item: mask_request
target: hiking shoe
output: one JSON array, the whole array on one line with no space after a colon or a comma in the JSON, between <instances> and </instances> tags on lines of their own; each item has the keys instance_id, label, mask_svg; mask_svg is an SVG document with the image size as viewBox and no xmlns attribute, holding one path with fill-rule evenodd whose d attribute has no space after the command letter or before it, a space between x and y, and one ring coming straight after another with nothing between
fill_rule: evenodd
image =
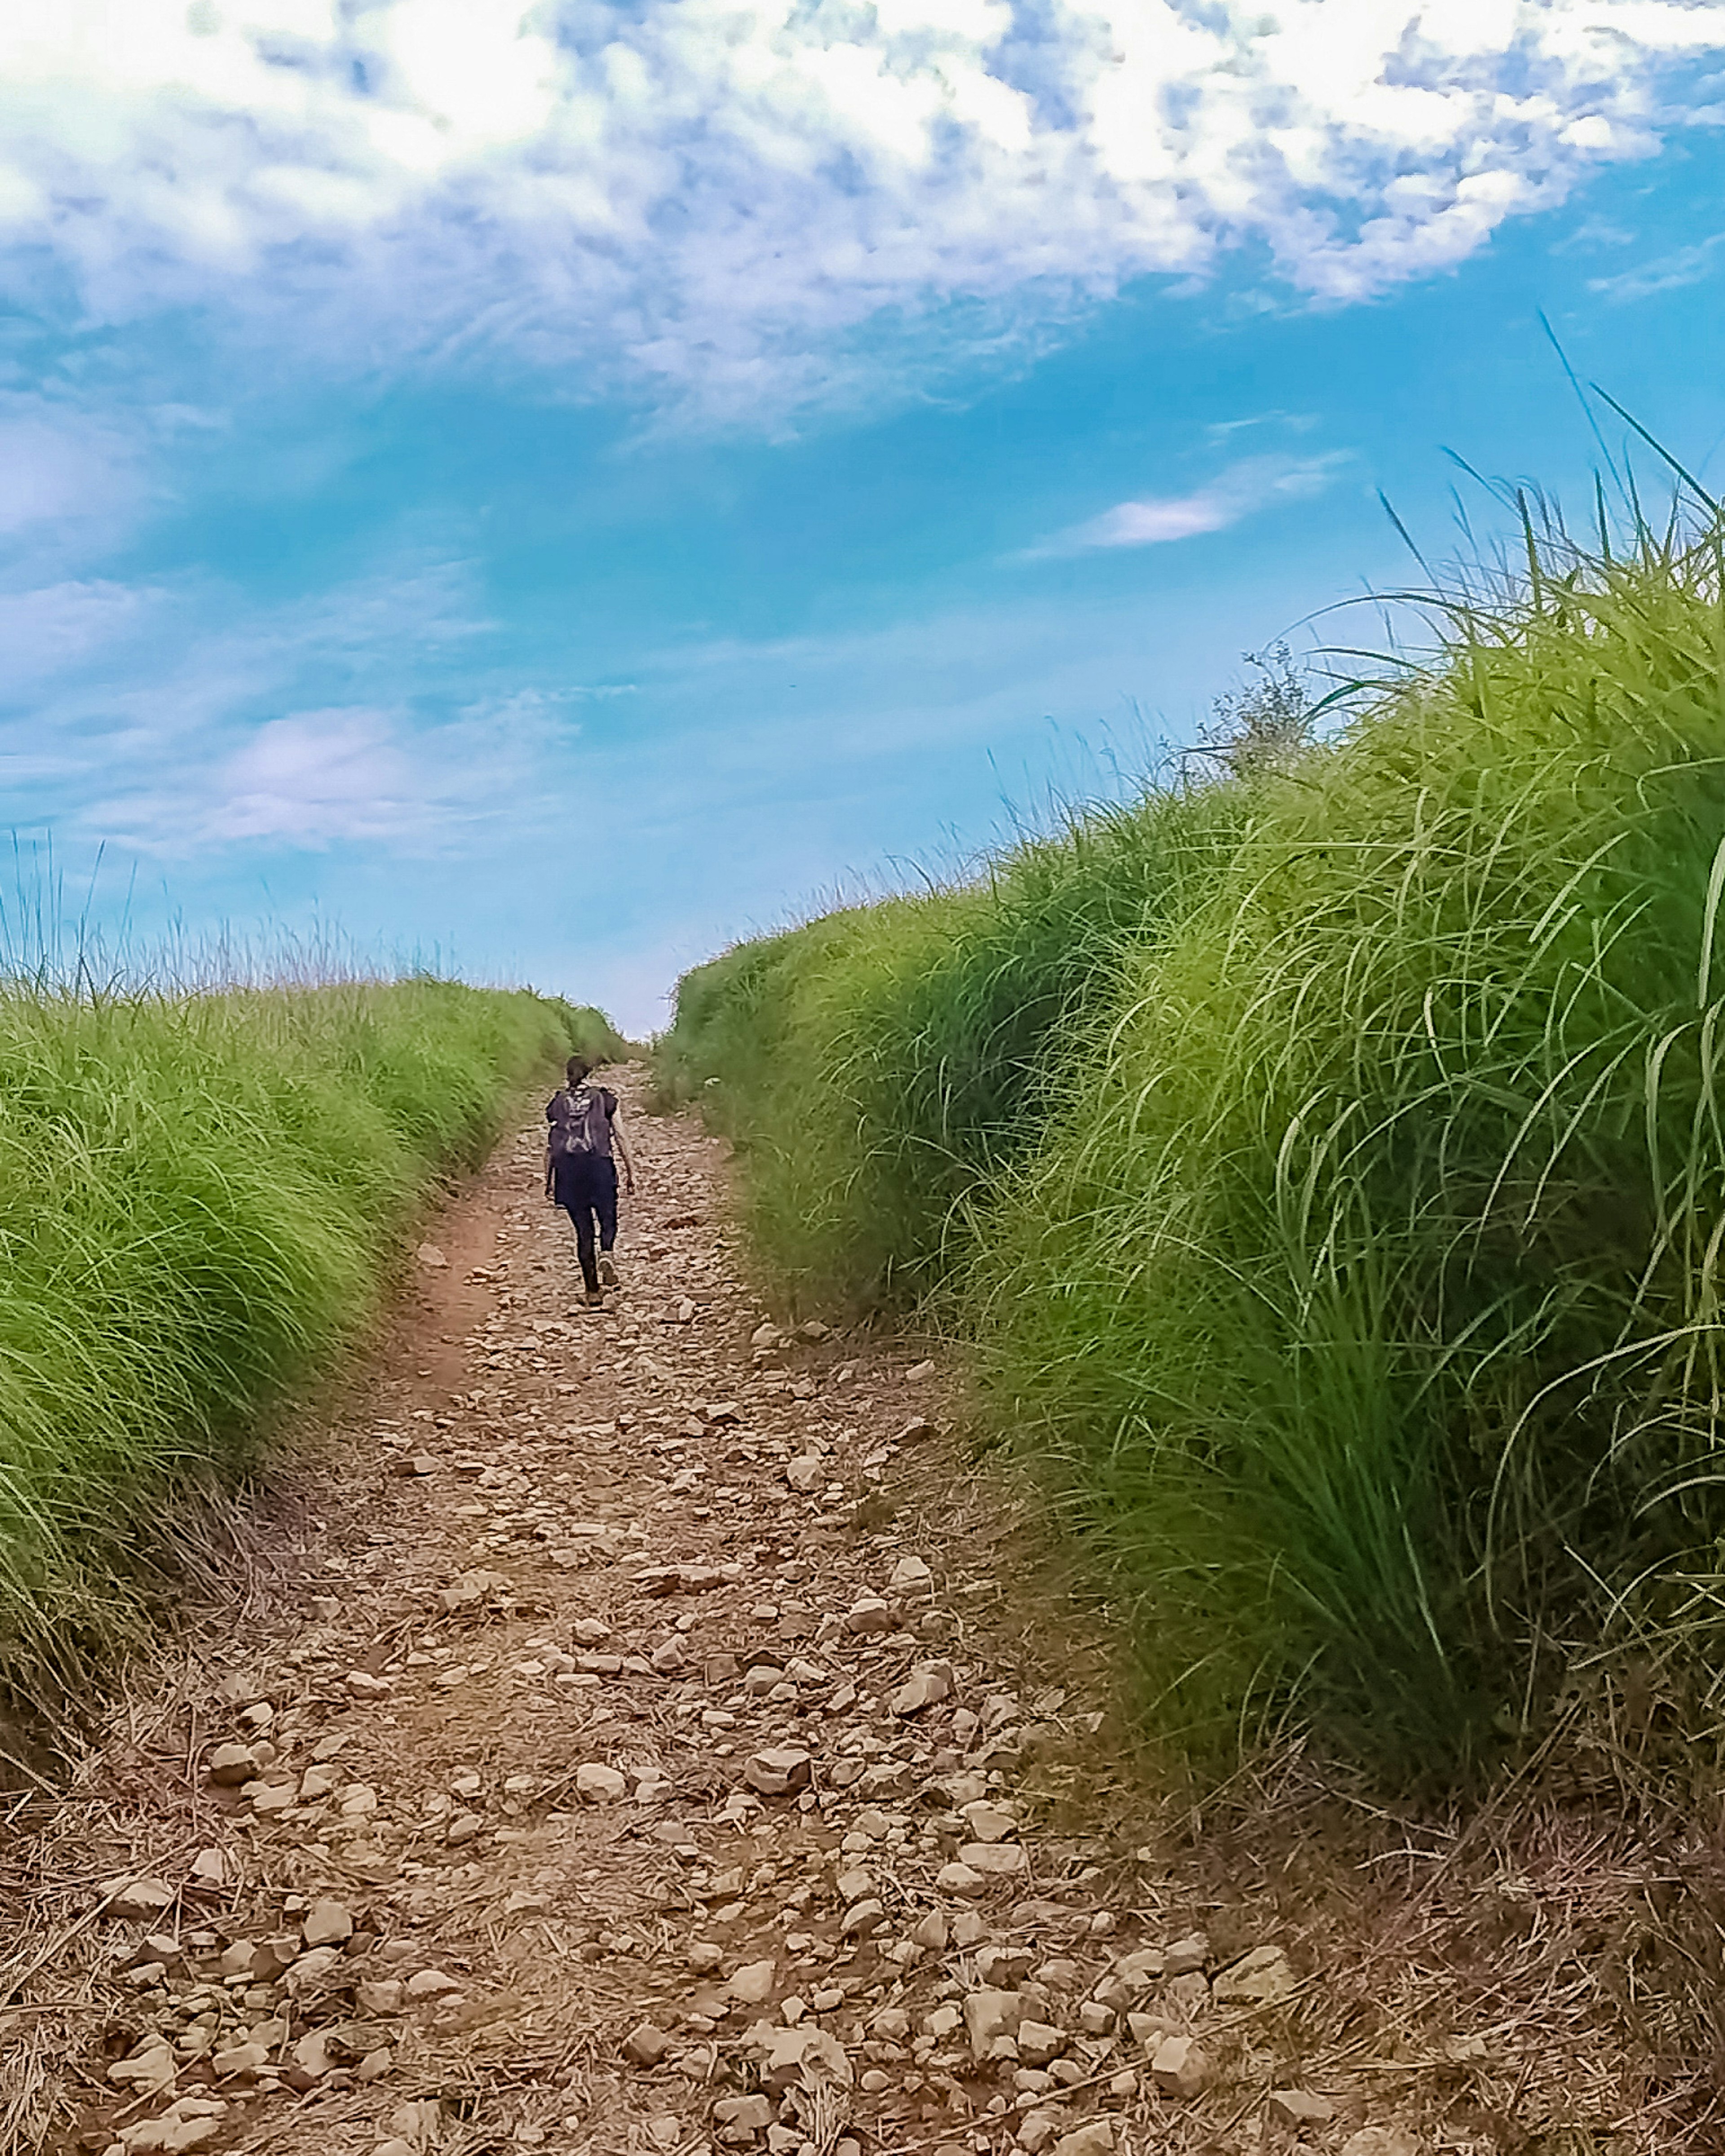
<instances>
[{"instance_id":1,"label":"hiking shoe","mask_svg":"<svg viewBox=\"0 0 1725 2156\"><path fill-rule=\"evenodd\" d=\"M598 1277L603 1286L614 1289L618 1285L618 1276L617 1268L611 1253L606 1252L600 1255L598 1264Z\"/></svg>"},{"instance_id":2,"label":"hiking shoe","mask_svg":"<svg viewBox=\"0 0 1725 2156\"><path fill-rule=\"evenodd\" d=\"M589 1308L603 1308L603 1295L599 1290L594 1289L585 1293L584 1299L585 1306Z\"/></svg>"}]
</instances>

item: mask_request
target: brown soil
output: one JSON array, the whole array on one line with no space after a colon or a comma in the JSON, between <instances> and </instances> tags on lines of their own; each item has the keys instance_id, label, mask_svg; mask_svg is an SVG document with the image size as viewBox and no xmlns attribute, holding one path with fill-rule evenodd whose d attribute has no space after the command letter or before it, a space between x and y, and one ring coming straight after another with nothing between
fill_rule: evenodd
<instances>
[{"instance_id":1,"label":"brown soil","mask_svg":"<svg viewBox=\"0 0 1725 2156\"><path fill-rule=\"evenodd\" d=\"M768 1342L727 1229L722 1152L686 1120L635 1121L643 1187L626 1211L622 1286L601 1315L581 1307L565 1221L539 1200L537 1129L523 1130L433 1229L444 1264L423 1262L364 1386L259 1512L249 1566L158 1666L138 1671L61 1795L13 1805L0 1856L0 2153L116 2150L685 2152L737 2147L839 2156L1066 2151L1477 2151L1530 2156L1722 2146L1697 2011L1725 1939L1692 1866L1584 1806L1446 1828L1335 1813L1315 1844L1310 1793L1248 1789L1202 1815L1157 1792L1110 1726L1105 1614L1075 1603L1004 1472L966 1457L944 1380L910 1341L855 1335ZM158 1913L116 1915L112 1890L139 1878L162 1882ZM219 1747L263 1745L232 1785L211 1778Z\"/></svg>"}]
</instances>

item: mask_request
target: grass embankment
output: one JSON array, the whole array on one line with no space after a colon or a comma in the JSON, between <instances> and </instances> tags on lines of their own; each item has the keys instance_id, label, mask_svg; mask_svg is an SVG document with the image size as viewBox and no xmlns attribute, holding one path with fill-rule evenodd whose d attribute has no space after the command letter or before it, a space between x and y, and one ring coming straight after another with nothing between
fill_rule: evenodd
<instances>
[{"instance_id":1,"label":"grass embankment","mask_svg":"<svg viewBox=\"0 0 1725 2156\"><path fill-rule=\"evenodd\" d=\"M536 997L417 978L399 983L82 998L20 984L0 988L0 1707L53 1709L141 1622L170 1564L175 1502L254 1466L274 1415L362 1331L398 1245L443 1175L481 1159L519 1087L574 1046L610 1053L622 1045L599 1014Z\"/></svg>"},{"instance_id":2,"label":"grass embankment","mask_svg":"<svg viewBox=\"0 0 1725 2156\"><path fill-rule=\"evenodd\" d=\"M971 888L854 911L733 953L689 977L670 1045L675 1070L704 1080L744 1146L757 1247L799 1288L876 1300L943 1278L944 1305L978 1345L985 1415L1039 1462L1139 1630L1156 1722L1203 1757L1284 1726L1397 1774L1451 1774L1582 1708L1617 1742L1717 1727L1725 1593L1725 1462L1717 1430L1725 1199L1725 623L1717 543L1591 561L1558 546L1524 591L1458 613L1437 662L1361 706L1336 739L1281 764L1166 793L1007 858ZM1059 894L1084 886L1083 933L1060 947Z\"/></svg>"}]
</instances>

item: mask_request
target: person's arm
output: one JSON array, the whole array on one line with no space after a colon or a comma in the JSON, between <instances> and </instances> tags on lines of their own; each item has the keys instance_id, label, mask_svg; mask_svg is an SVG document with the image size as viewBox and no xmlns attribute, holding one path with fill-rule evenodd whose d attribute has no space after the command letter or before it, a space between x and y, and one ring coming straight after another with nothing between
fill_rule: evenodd
<instances>
[{"instance_id":1,"label":"person's arm","mask_svg":"<svg viewBox=\"0 0 1725 2156\"><path fill-rule=\"evenodd\" d=\"M552 1148L552 1137L554 1127L556 1100L555 1096L552 1103L548 1105L546 1112L547 1127L546 1142L544 1194L547 1199L551 1200L554 1196L554 1163Z\"/></svg>"},{"instance_id":2,"label":"person's arm","mask_svg":"<svg viewBox=\"0 0 1725 2156\"><path fill-rule=\"evenodd\" d=\"M613 1096L609 1116L614 1147L623 1164L624 1173L624 1187L626 1193L633 1196L634 1189L634 1172L620 1123L619 1108Z\"/></svg>"}]
</instances>

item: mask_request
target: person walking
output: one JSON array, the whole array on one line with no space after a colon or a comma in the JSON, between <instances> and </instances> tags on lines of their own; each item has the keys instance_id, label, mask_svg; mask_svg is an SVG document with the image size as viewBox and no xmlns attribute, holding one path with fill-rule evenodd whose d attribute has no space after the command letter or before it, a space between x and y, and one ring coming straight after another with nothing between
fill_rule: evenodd
<instances>
[{"instance_id":1,"label":"person walking","mask_svg":"<svg viewBox=\"0 0 1725 2156\"><path fill-rule=\"evenodd\" d=\"M579 1055L569 1057L566 1066L567 1081L546 1106L548 1129L545 1186L547 1196L569 1214L574 1228L578 1255L588 1307L603 1306L603 1287L618 1285L614 1252L618 1225L618 1158L622 1162L626 1191L634 1194L634 1168L617 1119L619 1103L614 1091L592 1082L593 1062Z\"/></svg>"}]
</instances>

